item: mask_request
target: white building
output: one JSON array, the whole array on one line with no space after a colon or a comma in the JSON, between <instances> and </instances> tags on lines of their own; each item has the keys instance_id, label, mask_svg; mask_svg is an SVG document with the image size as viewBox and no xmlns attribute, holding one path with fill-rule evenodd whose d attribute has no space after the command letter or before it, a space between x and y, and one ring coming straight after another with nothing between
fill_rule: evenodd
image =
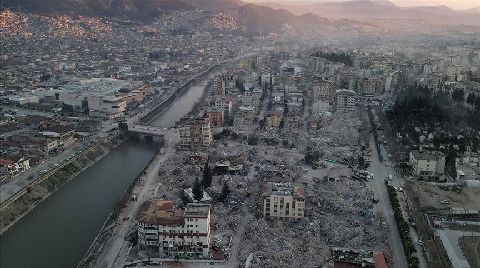
<instances>
[{"instance_id":1,"label":"white building","mask_svg":"<svg viewBox=\"0 0 480 268\"><path fill-rule=\"evenodd\" d=\"M50 96L63 103L71 106L75 109L82 110L89 110L91 114L109 118L113 118L121 116L126 109L127 104L123 97L118 96L119 94L119 90L130 85L130 83L125 81L107 78L94 78L90 79L74 81L68 84L61 89L57 90L47 90L39 92L40 97Z\"/></svg>"},{"instance_id":2,"label":"white building","mask_svg":"<svg viewBox=\"0 0 480 268\"><path fill-rule=\"evenodd\" d=\"M352 112L356 111L356 104L357 96L356 92L349 90L341 89L343 90L337 90L335 93L335 109L337 113L343 113Z\"/></svg>"},{"instance_id":3,"label":"white building","mask_svg":"<svg viewBox=\"0 0 480 268\"><path fill-rule=\"evenodd\" d=\"M262 187L263 211L263 217L268 218L275 218L284 219L290 221L297 221L305 216L305 190L301 187L295 187L290 183L281 183L269 182Z\"/></svg>"},{"instance_id":4,"label":"white building","mask_svg":"<svg viewBox=\"0 0 480 268\"><path fill-rule=\"evenodd\" d=\"M445 155L442 153L437 151L425 152L415 150L410 152L410 162L413 168L413 171L416 176L427 177L432 177L439 176L444 174L445 166Z\"/></svg>"},{"instance_id":5,"label":"white building","mask_svg":"<svg viewBox=\"0 0 480 268\"><path fill-rule=\"evenodd\" d=\"M210 258L210 204L192 203L187 204L184 210L174 209L174 205L173 201L159 200L155 199L144 202L139 210L137 217L138 225L137 229L138 235L138 243L141 248L157 248L161 257L196 258Z\"/></svg>"}]
</instances>

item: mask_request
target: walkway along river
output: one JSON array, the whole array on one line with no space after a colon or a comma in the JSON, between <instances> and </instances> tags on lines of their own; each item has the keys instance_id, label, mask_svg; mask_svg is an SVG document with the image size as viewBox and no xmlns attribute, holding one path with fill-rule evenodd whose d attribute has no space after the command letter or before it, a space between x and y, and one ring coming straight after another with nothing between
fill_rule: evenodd
<instances>
[{"instance_id":1,"label":"walkway along river","mask_svg":"<svg viewBox=\"0 0 480 268\"><path fill-rule=\"evenodd\" d=\"M152 158L156 151L155 144L139 141L129 140L119 146L56 192L19 221L0 237L0 267L13 268L43 268L60 267L64 268L75 267L96 236L118 200L122 197L124 192ZM207 82L218 70L192 86L181 95L155 118L151 121L151 125L169 127L190 111L203 95Z\"/></svg>"}]
</instances>

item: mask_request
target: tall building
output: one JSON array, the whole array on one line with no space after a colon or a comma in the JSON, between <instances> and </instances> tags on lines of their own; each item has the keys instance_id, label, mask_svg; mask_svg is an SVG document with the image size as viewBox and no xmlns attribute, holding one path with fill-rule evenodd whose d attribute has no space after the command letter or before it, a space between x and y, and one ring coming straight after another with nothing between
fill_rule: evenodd
<instances>
[{"instance_id":1,"label":"tall building","mask_svg":"<svg viewBox=\"0 0 480 268\"><path fill-rule=\"evenodd\" d=\"M140 208L136 218L138 222L137 233L138 231L138 243L141 248L158 248L159 256L166 257L193 258L208 258L210 254L210 204L192 203L187 204L184 210L175 209L173 201L160 200L154 199L144 202Z\"/></svg>"},{"instance_id":2,"label":"tall building","mask_svg":"<svg viewBox=\"0 0 480 268\"><path fill-rule=\"evenodd\" d=\"M337 90L335 93L335 109L337 113L343 113L352 112L356 111L356 102L357 96L356 92L349 90L341 89L343 90Z\"/></svg>"},{"instance_id":3,"label":"tall building","mask_svg":"<svg viewBox=\"0 0 480 268\"><path fill-rule=\"evenodd\" d=\"M290 221L297 221L305 216L305 190L301 187L296 187L289 183L281 183L269 182L262 187L263 211L263 217L268 218L275 218L284 219Z\"/></svg>"},{"instance_id":4,"label":"tall building","mask_svg":"<svg viewBox=\"0 0 480 268\"><path fill-rule=\"evenodd\" d=\"M212 133L209 118L200 118L198 119L188 119L184 120L179 123L180 143L180 148L188 148L197 149L204 148L211 144L212 140Z\"/></svg>"}]
</instances>

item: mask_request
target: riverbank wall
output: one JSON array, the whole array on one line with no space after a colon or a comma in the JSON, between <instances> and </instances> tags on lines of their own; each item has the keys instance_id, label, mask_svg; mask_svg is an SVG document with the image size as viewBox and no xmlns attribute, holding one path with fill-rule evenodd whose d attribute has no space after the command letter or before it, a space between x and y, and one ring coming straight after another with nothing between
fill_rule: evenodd
<instances>
[{"instance_id":1,"label":"riverbank wall","mask_svg":"<svg viewBox=\"0 0 480 268\"><path fill-rule=\"evenodd\" d=\"M123 210L127 207L129 202L132 201L132 195L133 191L137 185L143 178L149 168L160 153L160 146L159 149L156 153L143 169L136 177L132 182L129 187L124 193L121 198L117 201L112 211L89 248L76 268L84 268L93 267L98 257L105 249L108 244L108 242L113 235L114 228L116 223L120 222L119 216Z\"/></svg>"},{"instance_id":2,"label":"riverbank wall","mask_svg":"<svg viewBox=\"0 0 480 268\"><path fill-rule=\"evenodd\" d=\"M209 75L214 71L222 67L225 63L221 63L210 67L210 68L205 71L191 79L187 82L181 87L177 89L174 93L163 102L143 116L138 122L143 125L148 124L165 109L172 103L176 100L178 96L182 95L184 93L193 85L200 80L203 79Z\"/></svg>"},{"instance_id":3,"label":"riverbank wall","mask_svg":"<svg viewBox=\"0 0 480 268\"><path fill-rule=\"evenodd\" d=\"M123 142L119 132L115 132L107 138L91 146L87 149L73 157L70 161L66 162L59 166L54 170L44 175L33 181L26 187L2 203L0 207L0 215L3 215L0 219L0 235L5 232L17 222L31 211L38 205L86 169L110 152L114 148Z\"/></svg>"}]
</instances>

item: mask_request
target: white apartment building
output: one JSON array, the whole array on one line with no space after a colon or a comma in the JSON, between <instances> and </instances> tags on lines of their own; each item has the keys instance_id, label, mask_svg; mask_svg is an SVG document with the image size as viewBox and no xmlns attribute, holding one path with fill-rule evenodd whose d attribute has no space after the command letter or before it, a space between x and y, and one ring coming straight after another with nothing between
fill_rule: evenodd
<instances>
[{"instance_id":1,"label":"white apartment building","mask_svg":"<svg viewBox=\"0 0 480 268\"><path fill-rule=\"evenodd\" d=\"M410 152L410 162L413 168L413 171L416 176L427 177L432 177L439 176L444 174L445 166L445 156L443 153L436 151L432 151L428 152L415 150Z\"/></svg>"},{"instance_id":2,"label":"white apartment building","mask_svg":"<svg viewBox=\"0 0 480 268\"><path fill-rule=\"evenodd\" d=\"M210 257L210 204L192 203L187 204L184 210L174 209L174 202L172 201L154 199L144 202L139 210L137 217L138 227L137 226L139 248L158 248L158 252L161 257L177 258L194 258L201 259Z\"/></svg>"},{"instance_id":3,"label":"white apartment building","mask_svg":"<svg viewBox=\"0 0 480 268\"><path fill-rule=\"evenodd\" d=\"M335 93L335 109L337 113L342 113L353 112L357 110L356 106L357 96L356 92L349 90L341 89L343 90L337 90Z\"/></svg>"},{"instance_id":4,"label":"white apartment building","mask_svg":"<svg viewBox=\"0 0 480 268\"><path fill-rule=\"evenodd\" d=\"M284 219L290 221L297 221L305 216L305 190L301 187L296 187L289 183L281 183L269 182L262 187L263 211L263 218L275 218Z\"/></svg>"}]
</instances>

